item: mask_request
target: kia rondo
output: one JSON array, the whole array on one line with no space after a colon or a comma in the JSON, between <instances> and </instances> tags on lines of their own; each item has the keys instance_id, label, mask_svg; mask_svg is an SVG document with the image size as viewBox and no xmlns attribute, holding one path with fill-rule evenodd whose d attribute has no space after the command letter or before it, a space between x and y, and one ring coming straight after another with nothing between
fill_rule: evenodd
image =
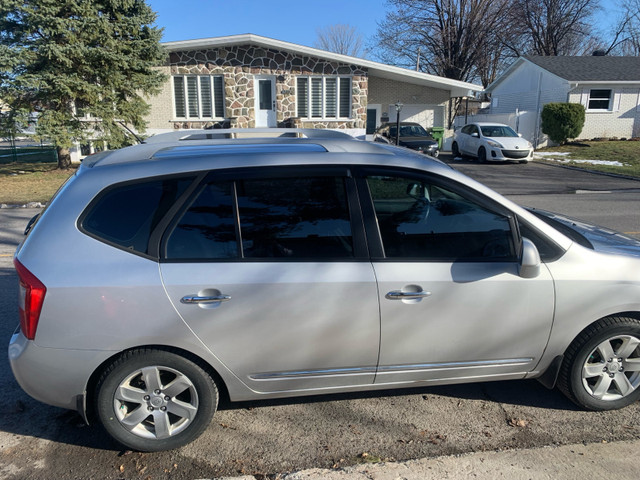
<instances>
[{"instance_id":1,"label":"kia rondo","mask_svg":"<svg viewBox=\"0 0 640 480\"><path fill-rule=\"evenodd\" d=\"M131 449L153 451L177 448L195 439L208 426L222 394L230 401L496 380L536 378L550 388L556 386L578 405L591 410L611 410L636 402L640 393L640 242L615 234L603 242L594 229L575 230L563 218L522 208L435 159L395 146L359 141L329 130L267 130L180 131L150 138L144 144L90 156L29 226L14 259L20 283L19 326L9 342L9 360L17 381L28 394L45 403L78 411L86 420L99 422L114 439Z\"/></svg>"}]
</instances>

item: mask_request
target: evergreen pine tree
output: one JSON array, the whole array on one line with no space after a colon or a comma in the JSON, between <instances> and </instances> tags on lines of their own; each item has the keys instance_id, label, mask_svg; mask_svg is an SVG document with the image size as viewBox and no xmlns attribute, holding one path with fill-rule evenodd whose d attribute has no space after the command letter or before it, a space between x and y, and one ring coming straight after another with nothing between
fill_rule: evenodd
<instances>
[{"instance_id":1,"label":"evergreen pine tree","mask_svg":"<svg viewBox=\"0 0 640 480\"><path fill-rule=\"evenodd\" d=\"M158 92L167 77L153 67L160 66L167 56L160 44L162 30L154 26L156 15L144 0L1 0L0 5L0 100L8 110L0 124L5 133L16 130L16 125L26 125L30 114L37 113L36 137L50 141L57 147L59 168L70 166L69 148L75 143L95 139L105 140L112 148L132 143L132 139L123 124L144 132L144 117L149 107L143 97Z\"/></svg>"}]
</instances>

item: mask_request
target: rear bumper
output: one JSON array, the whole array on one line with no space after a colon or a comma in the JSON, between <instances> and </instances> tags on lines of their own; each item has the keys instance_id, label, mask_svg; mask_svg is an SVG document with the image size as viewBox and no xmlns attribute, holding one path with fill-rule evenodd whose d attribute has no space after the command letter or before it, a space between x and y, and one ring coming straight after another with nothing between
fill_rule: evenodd
<instances>
[{"instance_id":1,"label":"rear bumper","mask_svg":"<svg viewBox=\"0 0 640 480\"><path fill-rule=\"evenodd\" d=\"M85 397L87 383L95 369L104 361L111 356L113 352L82 350L75 350L44 348L38 346L32 341L27 340L20 332L16 332L11 338L8 349L9 359L12 371L21 388L30 396L44 403L72 410L77 410L81 404L84 409L84 401L77 401Z\"/></svg>"}]
</instances>

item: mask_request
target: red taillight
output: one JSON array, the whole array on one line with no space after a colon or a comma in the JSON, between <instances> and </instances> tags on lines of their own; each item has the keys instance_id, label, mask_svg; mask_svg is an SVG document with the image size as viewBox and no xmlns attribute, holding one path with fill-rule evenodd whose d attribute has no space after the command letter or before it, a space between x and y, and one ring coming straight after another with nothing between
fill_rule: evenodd
<instances>
[{"instance_id":1,"label":"red taillight","mask_svg":"<svg viewBox=\"0 0 640 480\"><path fill-rule=\"evenodd\" d=\"M23 265L16 259L14 259L14 265L18 273L20 290L19 295L19 304L20 326L23 333L27 339L34 340L38 323L46 292L46 287Z\"/></svg>"}]
</instances>

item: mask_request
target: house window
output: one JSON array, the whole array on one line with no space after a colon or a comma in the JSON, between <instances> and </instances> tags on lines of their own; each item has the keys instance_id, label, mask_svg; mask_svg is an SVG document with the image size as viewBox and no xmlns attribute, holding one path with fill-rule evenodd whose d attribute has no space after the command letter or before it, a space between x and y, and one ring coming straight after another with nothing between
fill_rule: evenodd
<instances>
[{"instance_id":1,"label":"house window","mask_svg":"<svg viewBox=\"0 0 640 480\"><path fill-rule=\"evenodd\" d=\"M351 118L351 77L316 76L306 77L297 78L297 115L302 118L323 119Z\"/></svg>"},{"instance_id":2,"label":"house window","mask_svg":"<svg viewBox=\"0 0 640 480\"><path fill-rule=\"evenodd\" d=\"M224 118L223 76L197 75L173 76L174 100L175 114L176 118L203 119Z\"/></svg>"},{"instance_id":3,"label":"house window","mask_svg":"<svg viewBox=\"0 0 640 480\"><path fill-rule=\"evenodd\" d=\"M591 89L589 95L588 105L587 110L610 110L611 98L611 89Z\"/></svg>"}]
</instances>

